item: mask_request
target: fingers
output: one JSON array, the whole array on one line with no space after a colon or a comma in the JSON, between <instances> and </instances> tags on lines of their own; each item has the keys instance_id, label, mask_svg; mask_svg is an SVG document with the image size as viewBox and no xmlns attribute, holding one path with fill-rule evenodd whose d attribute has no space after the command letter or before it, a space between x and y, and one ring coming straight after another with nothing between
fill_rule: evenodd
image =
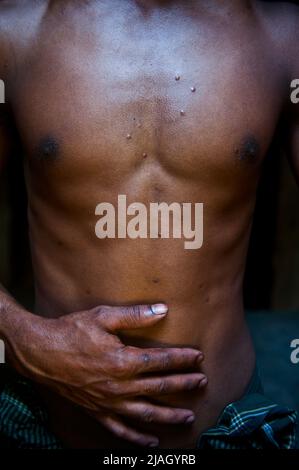
<instances>
[{"instance_id":1,"label":"fingers","mask_svg":"<svg viewBox=\"0 0 299 470\"><path fill-rule=\"evenodd\" d=\"M100 318L107 331L114 332L127 329L135 329L150 326L165 317L168 311L168 307L164 304L157 304L153 305L139 305L120 307L116 307L102 306L100 312Z\"/></svg>"},{"instance_id":2,"label":"fingers","mask_svg":"<svg viewBox=\"0 0 299 470\"><path fill-rule=\"evenodd\" d=\"M147 423L151 422L169 424L192 424L195 419L194 414L190 410L175 408L165 407L156 405L143 401L131 401L127 400L120 403L120 404L113 407L114 411L121 415L131 417Z\"/></svg>"},{"instance_id":3,"label":"fingers","mask_svg":"<svg viewBox=\"0 0 299 470\"><path fill-rule=\"evenodd\" d=\"M120 418L116 417L113 415L103 415L101 414L97 416L97 419L102 425L116 436L122 439L124 439L138 445L146 447L158 447L159 443L158 439L154 436L146 434L143 434L131 428L123 423Z\"/></svg>"},{"instance_id":4,"label":"fingers","mask_svg":"<svg viewBox=\"0 0 299 470\"><path fill-rule=\"evenodd\" d=\"M207 379L204 374L196 373L183 374L161 377L153 377L134 380L121 381L121 390L119 386L119 382L111 382L109 385L109 395L112 397L123 396L121 397L130 396L152 396L157 395L178 393L178 392L195 390L202 388L207 385Z\"/></svg>"},{"instance_id":5,"label":"fingers","mask_svg":"<svg viewBox=\"0 0 299 470\"><path fill-rule=\"evenodd\" d=\"M135 375L140 373L157 372L169 371L179 369L179 370L197 367L202 361L204 357L202 352L191 348L153 348L143 349L127 346L122 351L123 358L122 365L122 370L128 374Z\"/></svg>"}]
</instances>

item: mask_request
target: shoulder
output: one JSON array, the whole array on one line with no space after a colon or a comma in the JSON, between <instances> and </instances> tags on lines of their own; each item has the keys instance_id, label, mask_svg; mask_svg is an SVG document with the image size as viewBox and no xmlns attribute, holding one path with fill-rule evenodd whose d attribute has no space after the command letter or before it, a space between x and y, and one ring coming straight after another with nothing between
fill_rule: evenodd
<instances>
[{"instance_id":1,"label":"shoulder","mask_svg":"<svg viewBox=\"0 0 299 470\"><path fill-rule=\"evenodd\" d=\"M50 2L49 0L0 0L0 76L6 75L16 62L30 45L30 41L34 38L34 35L47 9Z\"/></svg>"},{"instance_id":2,"label":"shoulder","mask_svg":"<svg viewBox=\"0 0 299 470\"><path fill-rule=\"evenodd\" d=\"M293 3L287 1L283 2L269 1L255 1L254 3L257 15L267 42L275 58L284 65L286 73L290 79L295 75L299 75L299 6Z\"/></svg>"}]
</instances>

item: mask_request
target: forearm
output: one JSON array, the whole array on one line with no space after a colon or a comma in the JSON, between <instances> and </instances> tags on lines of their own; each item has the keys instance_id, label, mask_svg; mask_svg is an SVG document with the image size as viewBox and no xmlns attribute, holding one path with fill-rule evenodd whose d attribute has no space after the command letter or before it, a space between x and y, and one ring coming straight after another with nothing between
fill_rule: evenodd
<instances>
[{"instance_id":1,"label":"forearm","mask_svg":"<svg viewBox=\"0 0 299 470\"><path fill-rule=\"evenodd\" d=\"M26 344L29 345L32 339L29 332L33 331L32 325L34 324L33 321L36 316L27 311L8 293L4 287L0 284L0 339L4 340L5 350L5 359L8 365L15 369L19 373L26 375L26 370L24 357L24 352Z\"/></svg>"}]
</instances>

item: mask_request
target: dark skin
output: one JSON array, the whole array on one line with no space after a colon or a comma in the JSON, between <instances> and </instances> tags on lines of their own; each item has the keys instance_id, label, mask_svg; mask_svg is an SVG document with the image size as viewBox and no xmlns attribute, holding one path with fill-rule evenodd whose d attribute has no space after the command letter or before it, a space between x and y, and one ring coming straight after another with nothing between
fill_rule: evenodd
<instances>
[{"instance_id":1,"label":"dark skin","mask_svg":"<svg viewBox=\"0 0 299 470\"><path fill-rule=\"evenodd\" d=\"M127 441L138 444L171 447L192 447L201 432L214 424L224 406L242 396L253 372L255 357L243 310L242 284L256 192L263 161L280 119L284 119L293 167L298 175L298 111L290 102L290 81L299 75L298 52L298 8L251 1L164 1L103 0L99 1L41 1L3 2L0 23L2 58L1 75L7 82L8 112L14 119L15 127L2 124L2 146L8 145L9 132L17 133L25 152L25 170L29 201L29 224L36 285L36 317L25 311L3 292L0 330L10 346L10 361L18 370L41 385L41 392L46 398L54 431L69 447L100 447L125 446ZM99 202L108 201L116 205L118 194L126 194L129 202L204 202L204 247L197 251L184 251L182 239L98 240L94 233L94 209ZM167 315L153 315L148 305L164 302L170 308ZM199 349L205 353L203 365ZM185 424L193 416L196 422Z\"/></svg>"}]
</instances>

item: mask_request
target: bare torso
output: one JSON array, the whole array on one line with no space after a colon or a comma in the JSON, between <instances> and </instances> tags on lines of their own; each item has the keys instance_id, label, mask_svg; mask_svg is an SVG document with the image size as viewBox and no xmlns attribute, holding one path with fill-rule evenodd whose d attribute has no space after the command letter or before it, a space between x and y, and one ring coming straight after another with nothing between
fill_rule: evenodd
<instances>
[{"instance_id":1,"label":"bare torso","mask_svg":"<svg viewBox=\"0 0 299 470\"><path fill-rule=\"evenodd\" d=\"M9 98L25 151L25 169L29 200L30 235L36 286L36 313L54 317L100 304L117 305L165 301L169 307L169 317L154 328L126 333L124 340L130 344L147 345L190 345L198 347L206 354L203 369L209 379L207 390L163 399L169 402L190 407L196 412L196 421L189 431L179 426L170 428L152 426L164 447L193 446L199 433L214 424L224 406L242 396L253 372L255 357L243 310L242 283L257 186L263 160L273 136L283 108L287 86L280 60L271 53L270 41L251 2L229 2L215 9L214 2L173 2L143 2L102 0L83 6L74 2L54 2L44 16L34 37L27 37L26 60L16 59L19 74L12 76ZM128 204L132 202L204 203L204 244L200 250L185 250L182 239L123 239L99 240L95 234L95 208L101 201L117 205L118 194L127 195ZM53 427L69 446L106 447L118 443L89 418L52 395L48 397ZM41 5L35 15L39 17L44 10Z\"/></svg>"}]
</instances>

